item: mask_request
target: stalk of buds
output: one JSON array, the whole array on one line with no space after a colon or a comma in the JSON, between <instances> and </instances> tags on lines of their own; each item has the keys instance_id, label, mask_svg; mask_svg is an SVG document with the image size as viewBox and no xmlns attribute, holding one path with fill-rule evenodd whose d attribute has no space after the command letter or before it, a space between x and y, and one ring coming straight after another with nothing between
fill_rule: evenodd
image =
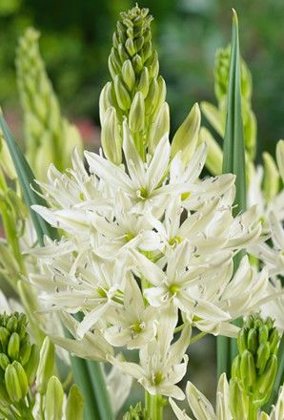
<instances>
[{"instance_id":1,"label":"stalk of buds","mask_svg":"<svg viewBox=\"0 0 284 420\"><path fill-rule=\"evenodd\" d=\"M67 420L73 420L76 414L76 420L81 420L83 417L83 400L80 392L77 386L73 384L66 399L63 387L60 381L54 374L55 361L54 346L46 336L40 351L36 344L32 344L27 329L27 320L25 314L16 312L10 315L4 314L0 315L0 418L4 418L8 420L18 419L31 420L36 418L40 418L44 420L60 420L64 418Z\"/></svg>"},{"instance_id":2,"label":"stalk of buds","mask_svg":"<svg viewBox=\"0 0 284 420\"><path fill-rule=\"evenodd\" d=\"M10 315L4 314L0 316L0 405L12 411L12 407L17 408L19 402L25 406L25 399L29 390L29 386L33 384L35 378L39 360L39 353L38 348L35 344L31 344L29 336L26 330L27 324L26 315L17 313ZM29 406L24 407L28 410Z\"/></svg>"},{"instance_id":3,"label":"stalk of buds","mask_svg":"<svg viewBox=\"0 0 284 420\"><path fill-rule=\"evenodd\" d=\"M159 74L159 65L157 52L152 45L150 25L153 17L148 14L148 9L141 9L136 5L133 9L121 14L121 18L118 22L116 31L113 36L113 44L108 63L112 81L107 83L103 89L100 98L100 115L102 130L102 147L107 158L116 164L120 164L122 160L122 123L126 118L137 149L143 159L146 155L146 150L153 152L158 141L169 130L169 113L168 106L165 102L166 90L165 81Z\"/></svg>"},{"instance_id":4,"label":"stalk of buds","mask_svg":"<svg viewBox=\"0 0 284 420\"><path fill-rule=\"evenodd\" d=\"M230 388L232 408L235 414L236 419L243 418L240 413L256 412L261 407L269 401L277 370L277 353L280 341L280 336L271 318L264 320L257 316L250 316L239 333L237 341L239 353L234 360L232 366L232 378L230 382Z\"/></svg>"}]
</instances>

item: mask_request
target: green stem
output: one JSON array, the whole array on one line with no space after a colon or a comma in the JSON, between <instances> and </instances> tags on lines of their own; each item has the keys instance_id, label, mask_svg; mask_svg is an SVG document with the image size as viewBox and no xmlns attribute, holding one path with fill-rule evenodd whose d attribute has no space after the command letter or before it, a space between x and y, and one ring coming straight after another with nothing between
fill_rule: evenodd
<instances>
[{"instance_id":1,"label":"green stem","mask_svg":"<svg viewBox=\"0 0 284 420\"><path fill-rule=\"evenodd\" d=\"M93 403L97 406L100 416L100 420L110 420L114 419L111 405L108 391L106 387L105 379L102 368L101 364L97 362L91 361L86 362L90 378L94 391L94 395L95 403Z\"/></svg>"},{"instance_id":2,"label":"green stem","mask_svg":"<svg viewBox=\"0 0 284 420\"><path fill-rule=\"evenodd\" d=\"M194 343L199 341L201 339L206 335L209 333L206 332L201 332L197 334L191 339L190 344L190 345Z\"/></svg>"},{"instance_id":3,"label":"green stem","mask_svg":"<svg viewBox=\"0 0 284 420\"><path fill-rule=\"evenodd\" d=\"M145 392L145 404L147 419L150 420L163 420L163 416L164 400L162 396L160 395L152 395L146 391Z\"/></svg>"}]
</instances>

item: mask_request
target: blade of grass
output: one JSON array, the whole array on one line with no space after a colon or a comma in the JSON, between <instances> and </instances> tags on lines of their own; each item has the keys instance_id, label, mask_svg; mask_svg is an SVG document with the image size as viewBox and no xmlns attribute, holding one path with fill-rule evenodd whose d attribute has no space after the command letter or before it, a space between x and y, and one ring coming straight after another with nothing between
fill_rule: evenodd
<instances>
[{"instance_id":1,"label":"blade of grass","mask_svg":"<svg viewBox=\"0 0 284 420\"><path fill-rule=\"evenodd\" d=\"M227 114L223 152L223 164L222 173L232 173L236 175L236 191L235 202L236 206L233 210L234 216L246 209L245 149L244 145L243 126L241 108L240 70L239 36L238 33L238 19L235 10L233 10L232 41L231 47L230 66L227 105ZM223 337L217 337L217 373L219 377L224 370L229 378L230 372L230 365L236 353L236 340ZM234 262L236 270L242 254L238 254ZM235 323L239 324L239 320Z\"/></svg>"},{"instance_id":2,"label":"blade of grass","mask_svg":"<svg viewBox=\"0 0 284 420\"><path fill-rule=\"evenodd\" d=\"M100 363L87 361L77 357L71 357L72 368L75 382L79 385L84 397L85 405L85 409L84 416L85 420L112 420L113 416L110 401L106 387ZM24 200L31 213L32 220L35 228L40 245L44 246L44 234L54 240L58 238L57 230L51 227L37 214L30 207L35 204L47 205L43 198L38 195L33 189L36 185L34 181L35 178L32 171L21 150L12 135L8 127L1 111L0 112L0 125L16 170L23 193ZM79 318L79 313L75 318Z\"/></svg>"},{"instance_id":3,"label":"blade of grass","mask_svg":"<svg viewBox=\"0 0 284 420\"><path fill-rule=\"evenodd\" d=\"M43 237L46 235L54 239L57 237L55 229L50 226L36 213L31 208L31 206L36 203L42 205L46 205L45 201L32 189L36 187L34 180L35 178L31 169L18 145L14 139L6 123L1 110L0 111L0 126L7 144L9 151L15 167L22 190L24 200L30 212L33 224L36 231L39 243L43 246Z\"/></svg>"}]
</instances>

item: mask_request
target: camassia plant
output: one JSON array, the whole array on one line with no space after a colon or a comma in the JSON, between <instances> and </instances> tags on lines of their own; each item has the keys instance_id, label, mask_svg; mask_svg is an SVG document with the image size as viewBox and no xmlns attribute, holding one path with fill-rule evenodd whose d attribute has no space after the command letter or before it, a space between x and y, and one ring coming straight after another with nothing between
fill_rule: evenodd
<instances>
[{"instance_id":1,"label":"camassia plant","mask_svg":"<svg viewBox=\"0 0 284 420\"><path fill-rule=\"evenodd\" d=\"M0 121L2 130L1 153L6 158L1 165L1 213L6 237L1 241L1 255L8 258L1 263L1 277L13 288L13 296L1 294L0 339L0 419L18 419L155 420L169 419L226 420L284 420L284 367L282 334L284 327L284 302L281 280L284 265L283 196L284 161L284 142L277 144L277 165L271 157L266 158L264 188L252 179L259 173L253 164L256 137L255 118L250 105L251 86L248 70L240 59L237 16L234 11L231 47L219 55L220 69L216 71L218 108L204 103L202 109L224 140L223 152L209 132L202 128L200 108L196 103L171 139L169 106L166 101L166 84L159 72L158 56L152 42L150 13L137 6L121 15L113 39L109 62L110 80L102 90L100 98L101 148L99 154L87 151L81 154L79 137L75 129L61 117L58 104L39 55L37 35L31 28L20 42L17 58L19 85L24 112L28 162L18 147L1 114ZM190 380L189 348L208 334L217 335L218 383L215 408ZM145 398L129 407L127 399L134 381L144 390ZM214 176L201 175L206 162ZM254 190L259 200L251 200Z\"/></svg>"}]
</instances>

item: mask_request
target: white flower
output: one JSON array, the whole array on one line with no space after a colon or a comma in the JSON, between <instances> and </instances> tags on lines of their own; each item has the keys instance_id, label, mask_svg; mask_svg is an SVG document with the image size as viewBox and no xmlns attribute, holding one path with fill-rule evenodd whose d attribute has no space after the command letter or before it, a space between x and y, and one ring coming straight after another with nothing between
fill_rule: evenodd
<instances>
[{"instance_id":1,"label":"white flower","mask_svg":"<svg viewBox=\"0 0 284 420\"><path fill-rule=\"evenodd\" d=\"M159 143L152 158L149 163L144 164L135 147L126 124L124 124L124 133L123 150L124 150L128 174L123 167L119 167L100 156L89 152L84 152L90 167L90 171L96 175L107 184L111 186L113 191L118 189L125 193L133 202L133 211L142 213L148 209L160 212L160 208L165 208L165 194L169 194L169 187L163 185L163 179L168 169L170 154L170 144L167 136L164 136Z\"/></svg>"},{"instance_id":2,"label":"white flower","mask_svg":"<svg viewBox=\"0 0 284 420\"><path fill-rule=\"evenodd\" d=\"M187 383L186 390L186 395L189 406L194 416L194 420L234 420L230 406L231 402L230 395L230 389L225 372L219 378L216 396L216 412L207 398L190 382ZM284 386L280 390L276 406L272 408L270 415L264 412L257 412L257 420L283 420L284 416ZM175 415L178 420L192 420L192 418L188 416L184 410L182 411L171 397L169 401Z\"/></svg>"},{"instance_id":3,"label":"white flower","mask_svg":"<svg viewBox=\"0 0 284 420\"><path fill-rule=\"evenodd\" d=\"M281 222L277 218L275 212L270 212L268 216L268 220L271 233L272 245L274 246L271 246L266 243L258 244L248 249L250 252L262 261L264 262L271 276L275 276L283 274L284 270L284 229Z\"/></svg>"},{"instance_id":4,"label":"white flower","mask_svg":"<svg viewBox=\"0 0 284 420\"><path fill-rule=\"evenodd\" d=\"M44 306L42 310L57 310L64 309L72 314L82 310L86 315L78 327L77 336L82 338L87 331L95 326L96 322L106 313L111 306L116 305L114 298L117 294L120 288L125 288L122 284L126 267L123 260L117 261L102 261L96 256L89 253L84 250L75 257L69 251L68 245L63 241L53 248L52 254L43 251L41 255L44 263L40 273L30 275L31 282L39 289L39 297ZM39 255L40 251L35 251Z\"/></svg>"},{"instance_id":5,"label":"white flower","mask_svg":"<svg viewBox=\"0 0 284 420\"><path fill-rule=\"evenodd\" d=\"M186 395L189 406L196 420L233 420L232 412L230 411L229 386L224 372L220 377L218 384L216 399L216 415L214 409L208 399L190 382L187 383L186 390ZM170 404L178 420L192 420L185 412L180 409L174 401L170 397Z\"/></svg>"},{"instance_id":6,"label":"white flower","mask_svg":"<svg viewBox=\"0 0 284 420\"><path fill-rule=\"evenodd\" d=\"M129 274L124 291L124 301L123 306L118 306L110 308L106 318L113 325L105 329L104 335L108 342L114 346L122 346L126 345L128 349L140 348L155 338L156 330L156 326L158 322L157 317L157 312L151 306L145 307L142 294L138 285L133 277Z\"/></svg>"},{"instance_id":7,"label":"white flower","mask_svg":"<svg viewBox=\"0 0 284 420\"><path fill-rule=\"evenodd\" d=\"M182 379L186 372L188 358L185 353L190 341L191 332L189 327L184 328L179 339L171 345L174 333L174 329L177 321L177 314L167 308L160 316L157 338L151 341L140 349L139 354L139 364L128 362L123 362L114 358L110 358L110 362L116 365L126 373L132 376L152 395L158 395L171 396L177 399L184 399L184 394L176 384Z\"/></svg>"}]
</instances>

